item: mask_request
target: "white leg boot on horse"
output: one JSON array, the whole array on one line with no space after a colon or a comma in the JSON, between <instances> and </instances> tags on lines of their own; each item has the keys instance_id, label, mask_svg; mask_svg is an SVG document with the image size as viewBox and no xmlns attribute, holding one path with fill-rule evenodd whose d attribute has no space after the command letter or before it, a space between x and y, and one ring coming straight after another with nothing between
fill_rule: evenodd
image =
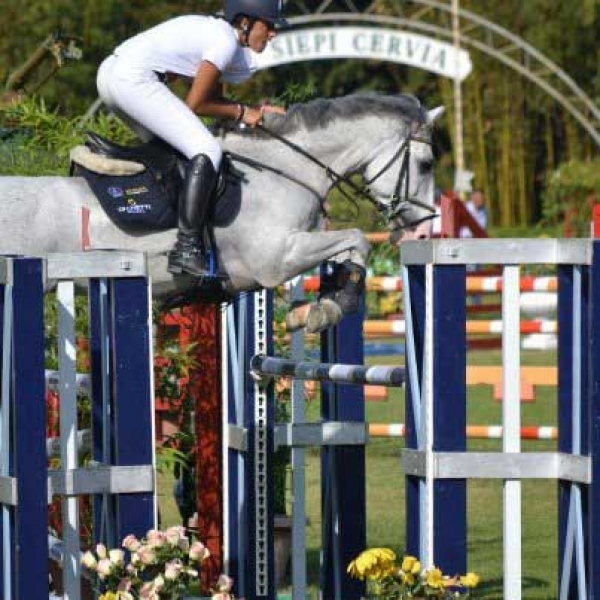
<instances>
[{"instance_id":1,"label":"white leg boot on horse","mask_svg":"<svg viewBox=\"0 0 600 600\"><path fill-rule=\"evenodd\" d=\"M335 325L347 314L358 310L361 285L364 287L365 264L370 250L370 246L363 233L356 229L345 230L294 234L288 237L283 263L290 268L297 268L296 273L290 273L288 279L299 272L305 272L311 265L300 268L301 257L311 256L316 248L322 256L331 256L336 264L331 282L321 289L321 296L317 302L296 304L286 315L286 328L290 333L304 327L308 333L317 333ZM313 251L309 252L310 247Z\"/></svg>"},{"instance_id":2,"label":"white leg boot on horse","mask_svg":"<svg viewBox=\"0 0 600 600\"><path fill-rule=\"evenodd\" d=\"M354 313L359 310L362 296L365 289L366 271L364 267L347 259L342 262L333 264L333 273L322 278L321 283L319 300L315 303L300 303L291 308L286 318L286 327L288 331L293 332L305 326L307 333L318 333L338 323L345 315Z\"/></svg>"},{"instance_id":3,"label":"white leg boot on horse","mask_svg":"<svg viewBox=\"0 0 600 600\"><path fill-rule=\"evenodd\" d=\"M187 273L196 277L211 276L202 251L202 235L205 217L212 200L217 177L214 167L209 157L203 154L199 154L191 159L187 165L185 178L179 199L178 216L179 214L177 241L173 249L169 252L168 261L168 271L173 274Z\"/></svg>"}]
</instances>

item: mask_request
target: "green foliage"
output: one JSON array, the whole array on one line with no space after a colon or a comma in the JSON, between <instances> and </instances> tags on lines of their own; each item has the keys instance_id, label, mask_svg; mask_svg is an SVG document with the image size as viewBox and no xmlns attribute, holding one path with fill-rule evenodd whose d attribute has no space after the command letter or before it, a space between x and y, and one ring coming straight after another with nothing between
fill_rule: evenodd
<instances>
[{"instance_id":1,"label":"green foliage","mask_svg":"<svg viewBox=\"0 0 600 600\"><path fill-rule=\"evenodd\" d=\"M156 397L168 401L173 411L178 413L179 430L167 438L157 452L157 469L172 469L175 478L182 481L182 495L180 509L185 523L196 511L196 489L195 480L196 442L194 422L195 398L191 393L189 382L192 372L200 367L196 359L197 342L182 348L177 343L163 347L155 358Z\"/></svg>"},{"instance_id":2,"label":"green foliage","mask_svg":"<svg viewBox=\"0 0 600 600\"><path fill-rule=\"evenodd\" d=\"M86 130L92 130L115 141L125 143L133 139L132 133L115 117L99 112L94 119L86 121L80 116L70 118L60 114L56 108L51 109L43 98L30 98L0 110L0 124L3 128L5 141L0 142L0 174L7 175L34 176L39 175L65 175L68 170L70 149L82 143Z\"/></svg>"},{"instance_id":3,"label":"green foliage","mask_svg":"<svg viewBox=\"0 0 600 600\"><path fill-rule=\"evenodd\" d=\"M561 226L565 219L569 219L574 237L580 236L588 237L592 218L591 211L594 204L600 196L600 158L588 161L571 161L564 163L550 175L546 191L543 197L543 215L545 224L556 227Z\"/></svg>"},{"instance_id":4,"label":"green foliage","mask_svg":"<svg viewBox=\"0 0 600 600\"><path fill-rule=\"evenodd\" d=\"M83 0L74 4L71 0L40 0L25 2L18 0L3 0L0 18L0 80L2 85L11 73L22 64L51 32L58 30L80 37L83 54L82 60L69 64L60 70L42 89L51 106L58 106L64 114L74 114L85 111L97 96L95 78L98 65L122 41L169 18L180 15L200 12L211 15L222 6L221 0L203 0L200 4L195 0L160 0L150 3L144 0L133 0L125 3L120 0Z\"/></svg>"},{"instance_id":5,"label":"green foliage","mask_svg":"<svg viewBox=\"0 0 600 600\"><path fill-rule=\"evenodd\" d=\"M44 298L45 348L45 368L53 370L59 369L58 342L58 304L55 292L50 292L45 294ZM87 339L88 335L88 324L87 297L79 294L75 295L75 335L77 340ZM77 368L78 372L86 372L85 364L88 358L87 354L78 352L77 355Z\"/></svg>"},{"instance_id":6,"label":"green foliage","mask_svg":"<svg viewBox=\"0 0 600 600\"><path fill-rule=\"evenodd\" d=\"M290 466L291 452L289 447L281 446L275 451L273 462L274 492L274 512L278 515L286 515L286 498L287 476ZM289 355L290 345L285 326L285 318L288 307L285 296L285 291L277 288L274 292L274 354L280 356ZM290 387L279 385L275 382L270 385L276 385L275 392L274 419L276 424L284 424L290 422L291 416L290 412L291 402Z\"/></svg>"}]
</instances>

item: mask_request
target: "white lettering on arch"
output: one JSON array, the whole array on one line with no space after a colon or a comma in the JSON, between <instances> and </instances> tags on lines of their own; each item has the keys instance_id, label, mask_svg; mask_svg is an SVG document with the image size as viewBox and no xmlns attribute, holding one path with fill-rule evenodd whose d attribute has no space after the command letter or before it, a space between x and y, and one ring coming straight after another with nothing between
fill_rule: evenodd
<instances>
[{"instance_id":1,"label":"white lettering on arch","mask_svg":"<svg viewBox=\"0 0 600 600\"><path fill-rule=\"evenodd\" d=\"M350 58L381 60L405 64L451 78L458 77L461 81L468 76L472 69L469 53L462 48L457 53L452 45L436 39L404 31L371 27L325 27L321 28L302 29L281 32L261 55L252 55L257 69L264 69L283 64L304 61Z\"/></svg>"}]
</instances>

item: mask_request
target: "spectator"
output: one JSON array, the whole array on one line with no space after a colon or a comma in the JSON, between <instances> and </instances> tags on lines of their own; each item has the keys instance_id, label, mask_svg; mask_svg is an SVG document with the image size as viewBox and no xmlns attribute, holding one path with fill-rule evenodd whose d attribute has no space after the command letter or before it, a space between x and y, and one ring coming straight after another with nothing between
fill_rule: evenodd
<instances>
[{"instance_id":1,"label":"spectator","mask_svg":"<svg viewBox=\"0 0 600 600\"><path fill-rule=\"evenodd\" d=\"M436 215L432 222L432 237L441 237L441 225L442 227L441 218L441 199L442 193L440 189L436 187L434 194L434 202L436 210Z\"/></svg>"},{"instance_id":2,"label":"spectator","mask_svg":"<svg viewBox=\"0 0 600 600\"><path fill-rule=\"evenodd\" d=\"M488 224L487 209L485 205L485 196L480 190L476 190L471 194L471 198L466 202L465 207L482 229L486 229ZM462 227L460 230L460 237L465 238L472 237L472 233L468 227Z\"/></svg>"}]
</instances>

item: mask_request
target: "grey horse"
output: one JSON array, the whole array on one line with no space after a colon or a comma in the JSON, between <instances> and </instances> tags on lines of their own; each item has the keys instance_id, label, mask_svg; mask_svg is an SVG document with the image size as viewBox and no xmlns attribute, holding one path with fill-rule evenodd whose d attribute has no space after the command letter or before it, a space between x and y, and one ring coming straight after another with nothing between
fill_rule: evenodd
<instances>
[{"instance_id":1,"label":"grey horse","mask_svg":"<svg viewBox=\"0 0 600 600\"><path fill-rule=\"evenodd\" d=\"M362 174L367 185L357 192L373 201L385 214L392 230L402 229L405 237L429 237L434 187L431 136L432 124L444 109L425 110L414 97L406 95L389 96L370 94L358 94L334 99L320 99L292 106L285 115L265 114L264 129L233 130L221 135L223 148L239 157L233 161L241 179L227 187L217 206L213 223L219 270L227 276L222 285L228 295L261 288L273 288L329 259L346 266L350 276L343 278L356 293L356 270L362 279L370 246L360 229L326 231L318 228L326 195L333 186L355 174ZM100 207L83 178L55 177L0 177L0 253L40 256L54 252L70 252L93 249L115 249L147 252L155 299L165 298L194 289L197 284L193 277L168 274L166 254L175 240L176 229L131 236L113 224ZM317 331L331 325L357 305L345 289L328 295L291 319L289 325Z\"/></svg>"}]
</instances>

